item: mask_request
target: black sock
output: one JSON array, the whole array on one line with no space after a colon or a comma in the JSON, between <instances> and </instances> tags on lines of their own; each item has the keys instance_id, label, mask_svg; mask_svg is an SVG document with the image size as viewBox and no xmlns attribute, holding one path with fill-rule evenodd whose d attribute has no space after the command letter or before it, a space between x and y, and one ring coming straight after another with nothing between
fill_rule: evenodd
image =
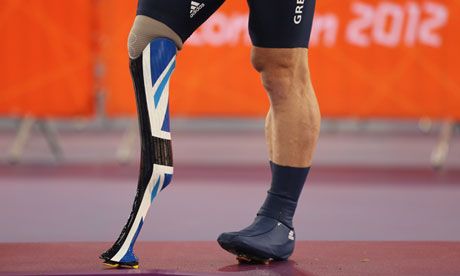
<instances>
[{"instance_id":1,"label":"black sock","mask_svg":"<svg viewBox=\"0 0 460 276\"><path fill-rule=\"evenodd\" d=\"M293 228L292 220L294 215L298 200L310 169L309 167L303 168L298 168L278 165L270 161L270 165L272 172L272 178L271 187L267 194L266 200L260 209L257 215L267 216L278 220L287 226Z\"/></svg>"}]
</instances>

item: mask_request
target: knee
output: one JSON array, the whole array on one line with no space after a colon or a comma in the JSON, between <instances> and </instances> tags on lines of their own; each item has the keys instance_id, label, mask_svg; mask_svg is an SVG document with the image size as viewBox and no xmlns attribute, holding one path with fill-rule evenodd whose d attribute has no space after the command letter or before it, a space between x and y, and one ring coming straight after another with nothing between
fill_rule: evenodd
<instances>
[{"instance_id":1,"label":"knee","mask_svg":"<svg viewBox=\"0 0 460 276\"><path fill-rule=\"evenodd\" d=\"M156 38L160 37L169 38L176 43L178 50L182 48L183 44L182 40L177 33L161 22L149 17L140 15L136 17L128 37L128 51L130 58L134 59L140 56L143 51L152 40Z\"/></svg>"},{"instance_id":2,"label":"knee","mask_svg":"<svg viewBox=\"0 0 460 276\"><path fill-rule=\"evenodd\" d=\"M269 96L272 106L275 106L284 102L289 99L298 99L306 96L308 86L310 82L309 77L307 55L304 49L278 49L254 48L252 52L251 61L253 66L261 75L262 83Z\"/></svg>"}]
</instances>

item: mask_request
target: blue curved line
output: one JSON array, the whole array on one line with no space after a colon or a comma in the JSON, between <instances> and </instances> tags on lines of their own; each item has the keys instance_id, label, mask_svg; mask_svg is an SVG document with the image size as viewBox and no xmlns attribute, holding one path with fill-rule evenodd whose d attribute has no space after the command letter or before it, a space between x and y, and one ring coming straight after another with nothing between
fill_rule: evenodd
<instances>
[{"instance_id":1,"label":"blue curved line","mask_svg":"<svg viewBox=\"0 0 460 276\"><path fill-rule=\"evenodd\" d=\"M160 177L159 177L152 191L151 196L151 202L153 201L157 194L160 184Z\"/></svg>"},{"instance_id":2,"label":"blue curved line","mask_svg":"<svg viewBox=\"0 0 460 276\"><path fill-rule=\"evenodd\" d=\"M154 95L154 98L155 108L157 108L161 97L163 93L165 87L170 78L173 71L175 67L176 63L175 60L162 80L157 90Z\"/></svg>"}]
</instances>

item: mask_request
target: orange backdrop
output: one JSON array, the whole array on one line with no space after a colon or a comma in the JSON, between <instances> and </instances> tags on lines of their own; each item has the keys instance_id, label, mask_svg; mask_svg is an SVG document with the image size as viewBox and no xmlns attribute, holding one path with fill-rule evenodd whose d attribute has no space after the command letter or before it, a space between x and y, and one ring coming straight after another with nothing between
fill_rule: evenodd
<instances>
[{"instance_id":1,"label":"orange backdrop","mask_svg":"<svg viewBox=\"0 0 460 276\"><path fill-rule=\"evenodd\" d=\"M0 45L1 58L0 75L0 115L21 116L32 115L38 117L62 117L80 115L90 115L94 104L93 87L93 57L92 36L94 19L91 1L33 0L1 0L0 17L0 31L2 38Z\"/></svg>"},{"instance_id":2,"label":"orange backdrop","mask_svg":"<svg viewBox=\"0 0 460 276\"><path fill-rule=\"evenodd\" d=\"M380 1L374 0L352 1L318 0L310 49L311 73L324 116L383 117L419 117L423 116L460 118L460 77L459 62L460 4L457 0L434 1L418 1L408 0ZM267 109L267 102L258 77L249 64L250 44L247 35L247 9L245 0L227 0L220 10L194 34L178 57L178 65L172 80L171 95L172 111L176 116L263 116ZM134 110L134 100L127 67L126 39L135 10L135 1L116 0L106 0L104 10L108 11L102 19L106 24L103 30L105 42L102 52L108 65L105 83L108 93L108 113L113 116L132 114Z\"/></svg>"},{"instance_id":3,"label":"orange backdrop","mask_svg":"<svg viewBox=\"0 0 460 276\"><path fill-rule=\"evenodd\" d=\"M311 73L324 116L383 117L411 117L460 118L460 81L458 65L460 61L458 51L460 27L460 3L455 0L434 1L404 0L379 1L375 0L346 1L318 0L310 50ZM126 41L136 8L136 0L2 0L0 12L0 29L3 38L0 49L3 54L0 69L0 115L26 115L59 117L92 114L94 103L96 82L107 94L107 113L111 116L134 115L135 105L129 74ZM171 97L173 114L183 116L264 116L268 104L259 79L249 63L250 43L247 33L247 8L245 0L227 0L221 9L192 36L178 56L178 65L172 80ZM102 66L94 70L96 62Z\"/></svg>"}]
</instances>

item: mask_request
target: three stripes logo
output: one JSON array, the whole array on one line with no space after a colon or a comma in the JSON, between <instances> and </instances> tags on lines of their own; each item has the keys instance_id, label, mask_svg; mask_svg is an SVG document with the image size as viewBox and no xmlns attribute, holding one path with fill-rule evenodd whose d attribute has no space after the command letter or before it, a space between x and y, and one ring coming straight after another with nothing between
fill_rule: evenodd
<instances>
[{"instance_id":1,"label":"three stripes logo","mask_svg":"<svg viewBox=\"0 0 460 276\"><path fill-rule=\"evenodd\" d=\"M196 1L191 1L190 16L190 18L193 18L205 5L204 3L194 2Z\"/></svg>"}]
</instances>

